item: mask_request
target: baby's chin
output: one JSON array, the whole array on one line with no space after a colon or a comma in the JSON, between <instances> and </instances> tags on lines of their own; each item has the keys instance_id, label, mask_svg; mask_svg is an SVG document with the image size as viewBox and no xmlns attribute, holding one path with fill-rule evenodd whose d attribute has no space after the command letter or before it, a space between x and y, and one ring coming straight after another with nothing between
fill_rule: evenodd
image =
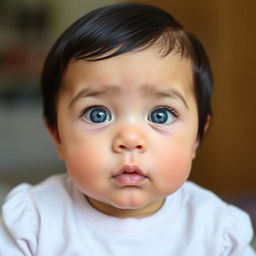
<instances>
[{"instance_id":1,"label":"baby's chin","mask_svg":"<svg viewBox=\"0 0 256 256\"><path fill-rule=\"evenodd\" d=\"M163 203L164 199L159 199L151 201L146 200L142 200L142 198L137 198L133 200L127 200L127 198L122 200L121 201L119 197L119 200L109 201L106 202L90 198L88 198L89 203L97 210L105 214L115 217L123 218L127 217L140 218L149 216L158 211L161 207Z\"/></svg>"}]
</instances>

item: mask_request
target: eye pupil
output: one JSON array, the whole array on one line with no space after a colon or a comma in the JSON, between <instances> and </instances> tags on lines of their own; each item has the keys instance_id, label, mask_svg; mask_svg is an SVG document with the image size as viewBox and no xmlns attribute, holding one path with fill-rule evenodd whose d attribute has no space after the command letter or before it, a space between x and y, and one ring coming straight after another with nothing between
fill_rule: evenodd
<instances>
[{"instance_id":1,"label":"eye pupil","mask_svg":"<svg viewBox=\"0 0 256 256\"><path fill-rule=\"evenodd\" d=\"M153 122L160 123L165 123L167 119L168 116L167 115L166 111L162 110L155 110L152 114L152 116L151 117Z\"/></svg>"},{"instance_id":2,"label":"eye pupil","mask_svg":"<svg viewBox=\"0 0 256 256\"><path fill-rule=\"evenodd\" d=\"M101 109L93 109L90 114L90 120L95 123L101 123L106 121L107 119L107 114L105 110Z\"/></svg>"}]
</instances>

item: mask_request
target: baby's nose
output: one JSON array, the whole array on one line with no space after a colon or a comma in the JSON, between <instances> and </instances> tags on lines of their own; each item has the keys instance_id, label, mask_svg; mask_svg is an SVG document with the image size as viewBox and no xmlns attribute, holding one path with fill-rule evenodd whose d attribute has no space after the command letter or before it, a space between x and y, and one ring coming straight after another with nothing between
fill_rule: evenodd
<instances>
[{"instance_id":1,"label":"baby's nose","mask_svg":"<svg viewBox=\"0 0 256 256\"><path fill-rule=\"evenodd\" d=\"M136 129L130 128L128 129L123 129L118 133L114 139L113 144L113 148L114 152L121 153L125 151L130 151L137 150L141 153L145 152L146 150L146 142L144 136L141 131L140 131Z\"/></svg>"}]
</instances>

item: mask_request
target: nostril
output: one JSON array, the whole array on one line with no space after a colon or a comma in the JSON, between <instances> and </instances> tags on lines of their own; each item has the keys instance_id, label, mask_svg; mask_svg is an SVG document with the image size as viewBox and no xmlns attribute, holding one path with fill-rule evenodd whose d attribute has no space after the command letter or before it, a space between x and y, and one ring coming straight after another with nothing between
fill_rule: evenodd
<instances>
[{"instance_id":1,"label":"nostril","mask_svg":"<svg viewBox=\"0 0 256 256\"><path fill-rule=\"evenodd\" d=\"M140 150L143 148L142 145L137 145L137 147L136 148Z\"/></svg>"},{"instance_id":2,"label":"nostril","mask_svg":"<svg viewBox=\"0 0 256 256\"><path fill-rule=\"evenodd\" d=\"M124 145L119 145L119 149L123 150L127 150L128 148ZM143 148L143 146L142 145L138 145L134 147L137 149L140 150L144 149Z\"/></svg>"}]
</instances>

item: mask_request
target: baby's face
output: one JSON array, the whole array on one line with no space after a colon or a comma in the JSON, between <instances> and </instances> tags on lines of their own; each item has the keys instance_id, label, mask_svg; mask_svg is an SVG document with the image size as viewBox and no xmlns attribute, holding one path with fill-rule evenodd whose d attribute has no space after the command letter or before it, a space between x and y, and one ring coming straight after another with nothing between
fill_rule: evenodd
<instances>
[{"instance_id":1,"label":"baby's face","mask_svg":"<svg viewBox=\"0 0 256 256\"><path fill-rule=\"evenodd\" d=\"M186 180L190 172L197 145L198 118L196 102L193 89L193 77L191 60L170 53L167 57L161 57L155 48L151 48L137 53L128 53L112 58L100 61L92 62L82 60L70 63L64 77L57 107L59 139L55 138L60 158L65 161L69 175L77 186L87 197L93 206L99 210L115 216L132 216L135 212L138 217L148 215L159 209L165 197L175 192Z\"/></svg>"}]
</instances>

